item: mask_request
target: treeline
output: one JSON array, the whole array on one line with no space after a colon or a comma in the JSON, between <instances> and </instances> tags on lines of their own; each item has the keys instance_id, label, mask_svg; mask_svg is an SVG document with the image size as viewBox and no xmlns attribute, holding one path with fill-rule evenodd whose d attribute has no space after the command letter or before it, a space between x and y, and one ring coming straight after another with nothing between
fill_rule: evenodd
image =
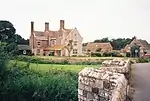
<instances>
[{"instance_id":1,"label":"treeline","mask_svg":"<svg viewBox=\"0 0 150 101\"><path fill-rule=\"evenodd\" d=\"M116 38L110 39L108 37L104 37L106 38L98 39L94 40L95 43L99 43L110 42L114 50L119 50L123 48L132 41L135 37L131 38L120 38L114 39ZM83 46L86 46L87 44L88 43L84 43Z\"/></svg>"}]
</instances>

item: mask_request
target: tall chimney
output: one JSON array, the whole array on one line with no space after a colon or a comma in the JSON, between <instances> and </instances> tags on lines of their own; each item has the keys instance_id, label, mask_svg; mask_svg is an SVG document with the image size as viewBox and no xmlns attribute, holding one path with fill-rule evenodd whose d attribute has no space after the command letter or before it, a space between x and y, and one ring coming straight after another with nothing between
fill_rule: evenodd
<instances>
[{"instance_id":1,"label":"tall chimney","mask_svg":"<svg viewBox=\"0 0 150 101\"><path fill-rule=\"evenodd\" d=\"M31 21L31 34L33 34L34 28L34 23L35 22Z\"/></svg>"},{"instance_id":2,"label":"tall chimney","mask_svg":"<svg viewBox=\"0 0 150 101\"><path fill-rule=\"evenodd\" d=\"M64 29L64 22L65 24L64 20L60 20L60 29Z\"/></svg>"},{"instance_id":3,"label":"tall chimney","mask_svg":"<svg viewBox=\"0 0 150 101\"><path fill-rule=\"evenodd\" d=\"M45 31L48 31L49 29L49 23L47 22L45 22Z\"/></svg>"}]
</instances>

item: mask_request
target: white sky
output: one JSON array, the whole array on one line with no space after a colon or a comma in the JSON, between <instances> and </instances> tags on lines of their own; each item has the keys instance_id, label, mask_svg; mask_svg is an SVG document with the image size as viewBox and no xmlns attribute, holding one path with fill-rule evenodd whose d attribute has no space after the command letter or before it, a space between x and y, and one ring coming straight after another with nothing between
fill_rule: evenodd
<instances>
[{"instance_id":1,"label":"white sky","mask_svg":"<svg viewBox=\"0 0 150 101\"><path fill-rule=\"evenodd\" d=\"M35 30L44 30L44 22L48 21L49 23L50 21L50 29L53 30L58 30L59 28L59 21L60 19L65 20L65 27L68 28L72 28L77 27L81 35L84 39L84 42L91 41L105 37L116 38L121 37L121 38L125 37L125 38L129 37L130 38L134 36L137 36L137 38L146 39L149 43L150 41L150 0L0 0L1 5L0 6L0 20L7 20L13 23L16 29L18 34L25 38L29 38L30 32L30 22L33 21L35 22Z\"/></svg>"}]
</instances>

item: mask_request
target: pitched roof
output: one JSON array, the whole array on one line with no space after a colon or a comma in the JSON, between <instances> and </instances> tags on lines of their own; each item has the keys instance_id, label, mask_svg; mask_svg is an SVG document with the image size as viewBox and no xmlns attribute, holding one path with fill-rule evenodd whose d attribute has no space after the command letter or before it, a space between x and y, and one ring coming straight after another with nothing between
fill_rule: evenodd
<instances>
[{"instance_id":1,"label":"pitched roof","mask_svg":"<svg viewBox=\"0 0 150 101\"><path fill-rule=\"evenodd\" d=\"M49 46L44 49L45 50L47 51L52 50L61 50L66 46L64 45L56 45L54 46Z\"/></svg>"},{"instance_id":2,"label":"pitched roof","mask_svg":"<svg viewBox=\"0 0 150 101\"><path fill-rule=\"evenodd\" d=\"M91 42L93 43L88 43L86 47L87 50L90 50L94 52L98 49L99 49L99 48L103 50L112 49L112 47L110 43L109 42L107 43L95 43Z\"/></svg>"},{"instance_id":3,"label":"pitched roof","mask_svg":"<svg viewBox=\"0 0 150 101\"><path fill-rule=\"evenodd\" d=\"M145 40L142 40L140 39L138 40L141 44L146 50L150 50L150 44L147 44L149 43Z\"/></svg>"},{"instance_id":4,"label":"pitched roof","mask_svg":"<svg viewBox=\"0 0 150 101\"><path fill-rule=\"evenodd\" d=\"M18 49L21 50L31 50L31 47L27 45L18 45Z\"/></svg>"},{"instance_id":5,"label":"pitched roof","mask_svg":"<svg viewBox=\"0 0 150 101\"><path fill-rule=\"evenodd\" d=\"M73 29L62 29L58 31L60 34L64 34L68 35Z\"/></svg>"},{"instance_id":6,"label":"pitched roof","mask_svg":"<svg viewBox=\"0 0 150 101\"><path fill-rule=\"evenodd\" d=\"M33 34L34 32L35 36L44 36L44 32L40 31L34 31Z\"/></svg>"}]
</instances>

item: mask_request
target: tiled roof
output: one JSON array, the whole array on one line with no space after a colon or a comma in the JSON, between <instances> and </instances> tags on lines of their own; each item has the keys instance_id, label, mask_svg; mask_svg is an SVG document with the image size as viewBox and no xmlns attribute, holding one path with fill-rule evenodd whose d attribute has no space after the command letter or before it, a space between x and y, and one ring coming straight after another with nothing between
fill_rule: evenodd
<instances>
[{"instance_id":1,"label":"tiled roof","mask_svg":"<svg viewBox=\"0 0 150 101\"><path fill-rule=\"evenodd\" d=\"M67 35L74 29L63 29L58 31L60 32L58 33L62 34L62 33Z\"/></svg>"},{"instance_id":2,"label":"tiled roof","mask_svg":"<svg viewBox=\"0 0 150 101\"><path fill-rule=\"evenodd\" d=\"M35 36L44 36L44 32L40 31L34 31L33 34L34 32Z\"/></svg>"},{"instance_id":3,"label":"tiled roof","mask_svg":"<svg viewBox=\"0 0 150 101\"><path fill-rule=\"evenodd\" d=\"M52 50L61 50L66 46L64 45L56 45L54 46L49 46L44 49L45 50L47 51Z\"/></svg>"},{"instance_id":4,"label":"tiled roof","mask_svg":"<svg viewBox=\"0 0 150 101\"><path fill-rule=\"evenodd\" d=\"M90 51L94 52L98 49L100 48L102 50L108 50L106 49L111 50L112 50L112 47L110 43L109 42L107 43L88 43L86 47L87 50L92 50Z\"/></svg>"},{"instance_id":5,"label":"tiled roof","mask_svg":"<svg viewBox=\"0 0 150 101\"><path fill-rule=\"evenodd\" d=\"M145 40L140 40L142 39L138 40L141 44L146 50L150 50L150 44L147 44L149 43Z\"/></svg>"}]
</instances>

